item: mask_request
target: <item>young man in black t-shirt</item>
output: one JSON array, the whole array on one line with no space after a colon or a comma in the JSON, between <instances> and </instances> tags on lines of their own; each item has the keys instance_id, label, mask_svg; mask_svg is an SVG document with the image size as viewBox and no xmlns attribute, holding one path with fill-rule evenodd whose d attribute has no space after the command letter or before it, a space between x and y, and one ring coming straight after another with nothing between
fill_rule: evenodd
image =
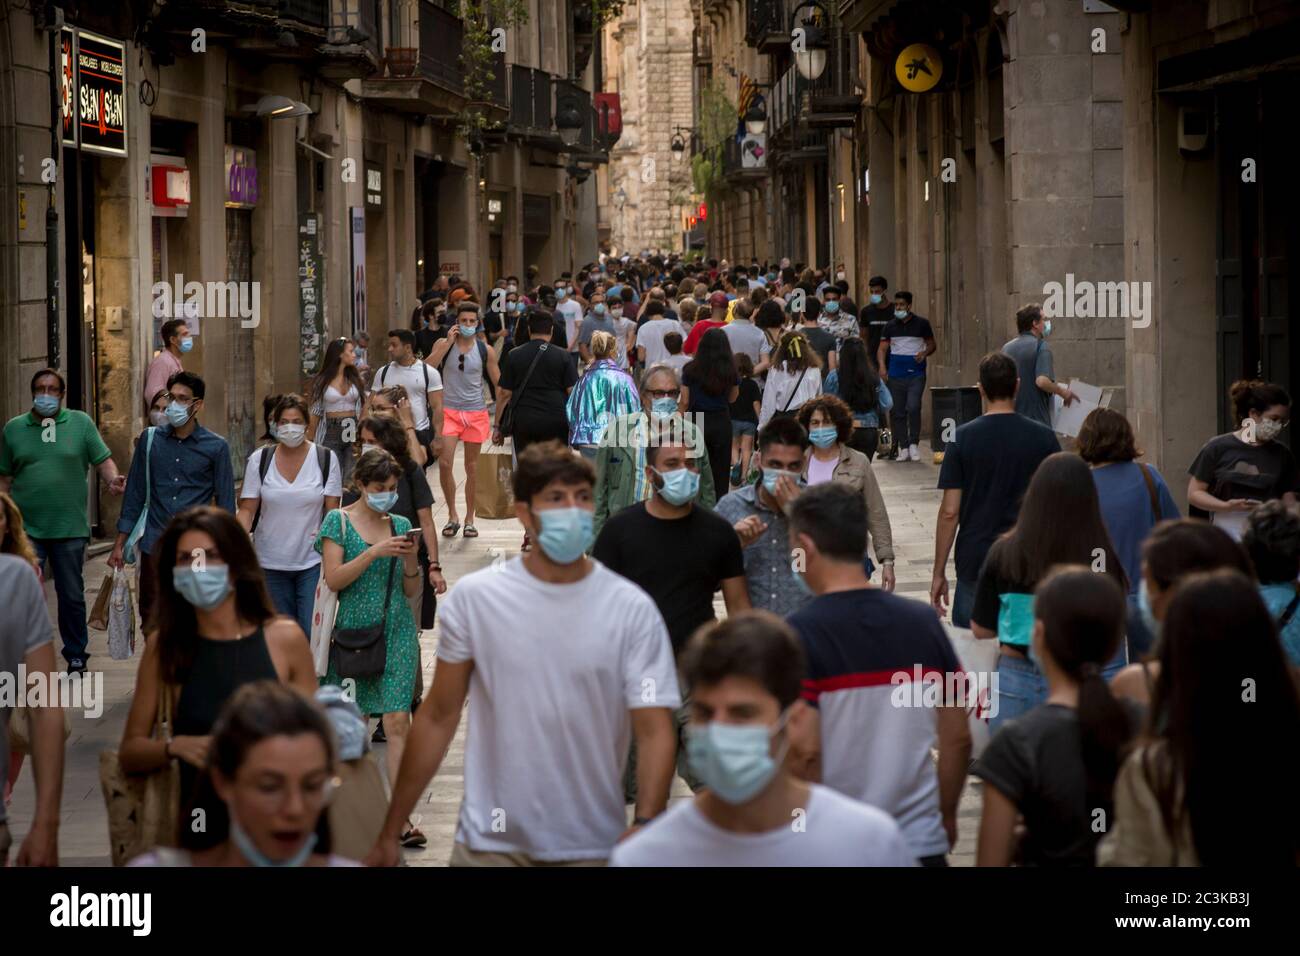
<instances>
[{"instance_id":1,"label":"young man in black t-shirt","mask_svg":"<svg viewBox=\"0 0 1300 956\"><path fill-rule=\"evenodd\" d=\"M751 607L739 538L730 523L707 508L694 505L700 484L699 448L652 442L645 450L646 480L654 490L651 497L613 514L603 526L592 551L592 558L644 589L655 602L665 620L676 655L699 626L714 620L713 594L721 588L729 617ZM679 737L678 774L695 790L700 783L687 767L683 734L688 714L689 690L683 687L683 703L675 718ZM625 773L625 796L635 801L635 750Z\"/></svg>"},{"instance_id":2,"label":"young man in black t-shirt","mask_svg":"<svg viewBox=\"0 0 1300 956\"><path fill-rule=\"evenodd\" d=\"M1015 396L1019 382L1014 360L999 351L985 356L979 364L979 388L985 404L984 415L957 428L954 439L947 444L937 486L944 491L936 528L936 546L930 595L933 607L942 615L948 611L949 598L946 565L955 537L957 584L951 604L953 625L968 628L980 572L987 552L997 537L1015 523L1024 492L1041 460L1062 449L1052 429L1015 413Z\"/></svg>"},{"instance_id":3,"label":"young man in black t-shirt","mask_svg":"<svg viewBox=\"0 0 1300 956\"><path fill-rule=\"evenodd\" d=\"M492 435L493 444L502 444L501 417L509 406L512 418L512 435L516 456L530 444L553 439L567 445L569 432L566 405L568 395L577 381L577 372L563 347L551 344L556 329L554 317L545 309L535 308L528 315L529 342L513 349L502 360L496 403L496 414Z\"/></svg>"}]
</instances>

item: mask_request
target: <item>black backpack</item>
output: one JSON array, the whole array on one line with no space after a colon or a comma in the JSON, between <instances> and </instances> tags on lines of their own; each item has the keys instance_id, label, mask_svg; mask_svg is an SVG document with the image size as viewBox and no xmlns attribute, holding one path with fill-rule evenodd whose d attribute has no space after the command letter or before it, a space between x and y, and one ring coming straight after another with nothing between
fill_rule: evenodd
<instances>
[{"instance_id":1,"label":"black backpack","mask_svg":"<svg viewBox=\"0 0 1300 956\"><path fill-rule=\"evenodd\" d=\"M322 445L315 444L318 465L322 475L322 483L323 487L327 485L331 469L331 457L330 450ZM258 473L260 482L264 482L273 461L274 454L277 444L273 444L263 447L259 460ZM255 531L260 520L261 508L261 499L259 495L259 504L250 529L250 535Z\"/></svg>"}]
</instances>

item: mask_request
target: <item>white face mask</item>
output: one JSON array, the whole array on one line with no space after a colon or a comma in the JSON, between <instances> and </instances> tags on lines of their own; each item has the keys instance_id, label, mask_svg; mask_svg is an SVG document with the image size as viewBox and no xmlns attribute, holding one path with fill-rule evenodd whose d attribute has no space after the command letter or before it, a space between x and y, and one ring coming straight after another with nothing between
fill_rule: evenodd
<instances>
[{"instance_id":1,"label":"white face mask","mask_svg":"<svg viewBox=\"0 0 1300 956\"><path fill-rule=\"evenodd\" d=\"M1258 442L1269 442L1274 440L1283 429L1284 423L1274 420L1265 418L1261 418L1256 424L1255 429L1255 436Z\"/></svg>"},{"instance_id":2,"label":"white face mask","mask_svg":"<svg viewBox=\"0 0 1300 956\"><path fill-rule=\"evenodd\" d=\"M276 436L278 441L288 447L295 448L302 444L305 439L306 426L302 424L294 424L280 424L277 429Z\"/></svg>"}]
</instances>

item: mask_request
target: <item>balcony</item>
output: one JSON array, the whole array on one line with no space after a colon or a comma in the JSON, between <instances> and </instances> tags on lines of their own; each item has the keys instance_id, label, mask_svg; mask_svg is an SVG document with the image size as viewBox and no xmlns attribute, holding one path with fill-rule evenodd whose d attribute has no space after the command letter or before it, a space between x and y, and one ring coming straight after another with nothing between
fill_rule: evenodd
<instances>
[{"instance_id":1,"label":"balcony","mask_svg":"<svg viewBox=\"0 0 1300 956\"><path fill-rule=\"evenodd\" d=\"M527 144L556 152L566 151L553 122L554 88L554 77L542 70L514 64L510 68L510 104L508 124L508 134Z\"/></svg>"},{"instance_id":2,"label":"balcony","mask_svg":"<svg viewBox=\"0 0 1300 956\"><path fill-rule=\"evenodd\" d=\"M795 4L790 0L747 0L747 10L745 40L747 44L763 54L775 53L788 48L791 42L790 29L790 14Z\"/></svg>"},{"instance_id":3,"label":"balcony","mask_svg":"<svg viewBox=\"0 0 1300 956\"><path fill-rule=\"evenodd\" d=\"M768 176L766 148L761 138L748 137L739 144L733 136L729 136L723 145L722 168L723 175L727 182L740 186L762 181Z\"/></svg>"},{"instance_id":4,"label":"balcony","mask_svg":"<svg viewBox=\"0 0 1300 956\"><path fill-rule=\"evenodd\" d=\"M853 127L857 120L863 96L855 88L852 70L852 37L837 29L832 32L825 70L817 80L809 82L806 121L808 126L819 128Z\"/></svg>"},{"instance_id":5,"label":"balcony","mask_svg":"<svg viewBox=\"0 0 1300 956\"><path fill-rule=\"evenodd\" d=\"M419 0L414 20L399 25L397 40L400 45L386 47L383 68L380 74L362 81L362 98L369 103L402 112L425 114L450 119L463 108L466 102L460 59L463 43L463 25L459 17L426 0ZM418 46L410 46L411 39L418 41Z\"/></svg>"},{"instance_id":6,"label":"balcony","mask_svg":"<svg viewBox=\"0 0 1300 956\"><path fill-rule=\"evenodd\" d=\"M382 59L379 32L381 0L330 0L330 20L326 41L319 49L320 62L317 69L324 76L341 81L356 78L366 78L378 72Z\"/></svg>"}]
</instances>

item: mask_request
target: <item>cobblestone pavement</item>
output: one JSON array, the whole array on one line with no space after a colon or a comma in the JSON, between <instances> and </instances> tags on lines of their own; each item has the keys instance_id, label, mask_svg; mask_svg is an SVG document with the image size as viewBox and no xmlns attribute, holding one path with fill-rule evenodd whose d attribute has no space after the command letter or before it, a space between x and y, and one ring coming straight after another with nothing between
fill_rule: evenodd
<instances>
[{"instance_id":1,"label":"cobblestone pavement","mask_svg":"<svg viewBox=\"0 0 1300 956\"><path fill-rule=\"evenodd\" d=\"M98 755L101 750L117 746L129 708L137 660L115 661L108 658L105 633L91 630L92 669L103 673L104 708L96 720L72 712L72 733L67 747L60 842L62 864L73 866L108 866L109 862L106 816L98 778ZM875 468L889 511L895 544L898 593L909 598L927 601L933 550L934 525L940 495L935 488L938 469L926 458L921 462L877 462ZM463 720L441 769L423 795L416 812L418 824L430 840L427 848L405 852L406 863L413 866L444 866L451 853L458 807L462 795L465 725ZM517 556L523 530L515 519L494 521L478 518L479 539L440 539L440 559L449 583L502 557ZM980 809L979 782L969 777L959 810L959 841L949 860L955 865L973 865ZM31 775L26 766L15 787L8 819L18 844L30 824L34 800ZM91 603L107 570L107 548L94 546L86 567L87 602ZM425 686L431 681L438 636L438 627L421 633ZM690 791L679 778L674 780L673 799L689 798ZM434 506L435 523L440 529L447 515L442 500ZM435 495L441 500L435 467L428 472ZM55 611L53 585L46 587L52 620ZM458 488L464 478L457 458Z\"/></svg>"}]
</instances>

